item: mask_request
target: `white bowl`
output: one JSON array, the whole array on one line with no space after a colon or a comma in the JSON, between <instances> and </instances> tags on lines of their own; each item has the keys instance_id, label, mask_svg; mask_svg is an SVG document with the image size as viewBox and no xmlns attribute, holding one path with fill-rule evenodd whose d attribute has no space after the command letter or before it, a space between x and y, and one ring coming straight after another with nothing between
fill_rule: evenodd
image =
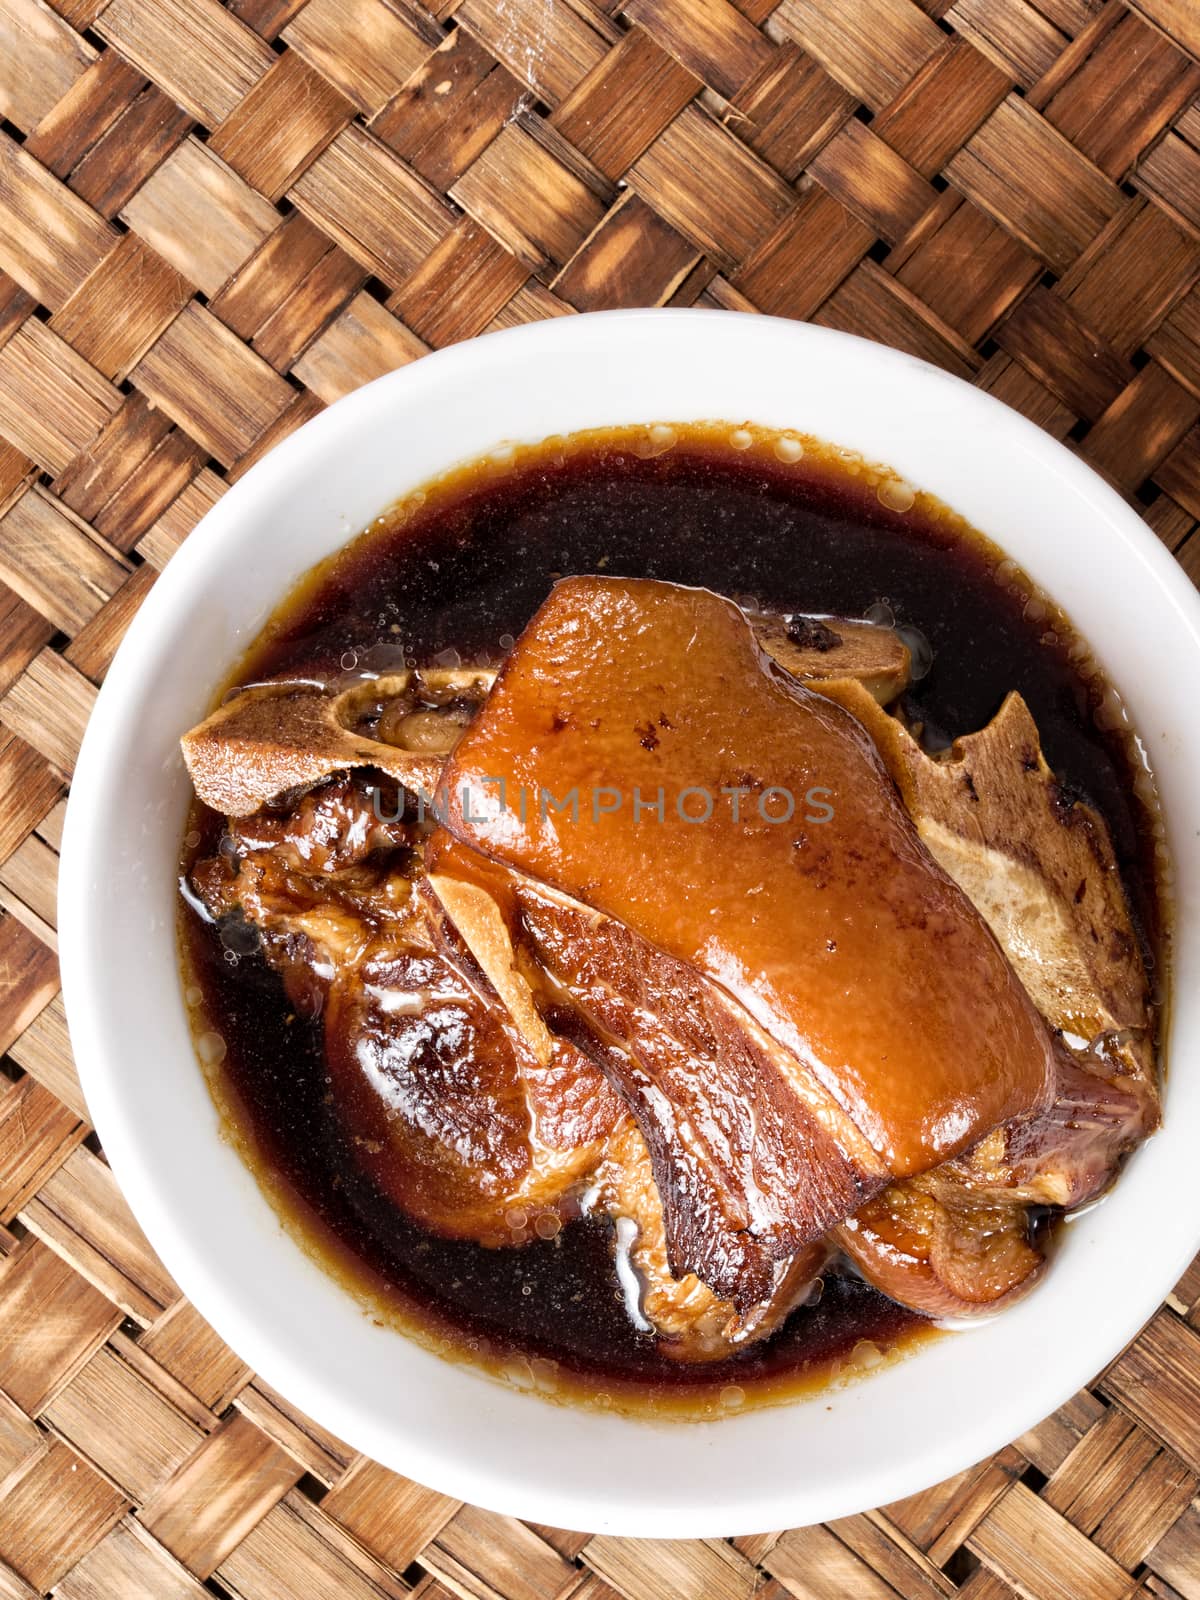
<instances>
[{"instance_id":1,"label":"white bowl","mask_svg":"<svg viewBox=\"0 0 1200 1600\"><path fill-rule=\"evenodd\" d=\"M990 397L913 358L862 340L790 322L715 312L654 311L567 317L461 344L367 386L327 410L270 453L202 520L144 602L114 662L86 733L66 821L60 897L62 972L71 1033L88 1102L110 1163L142 1227L185 1293L240 1356L292 1401L357 1449L434 1488L498 1511L581 1530L676 1537L758 1532L842 1516L916 1492L991 1453L1066 1401L1116 1354L1153 1312L1200 1243L1194 1136L1200 1125L1200 748L1194 700L1200 669L1200 596L1134 513L1098 477L1043 432ZM977 1330L948 1338L856 1385L807 1401L701 1423L657 1422L544 1402L379 1326L285 1234L254 1179L225 1141L190 1044L174 948L175 865L189 789L176 740L207 708L215 687L294 580L410 487L496 444L607 424L716 418L791 427L858 450L937 494L996 540L1068 610L1125 696L1157 772L1175 860L1179 913L1170 1073L1163 1130L1133 1159L1107 1203L1071 1225L1053 1268L1028 1300Z\"/></svg>"}]
</instances>

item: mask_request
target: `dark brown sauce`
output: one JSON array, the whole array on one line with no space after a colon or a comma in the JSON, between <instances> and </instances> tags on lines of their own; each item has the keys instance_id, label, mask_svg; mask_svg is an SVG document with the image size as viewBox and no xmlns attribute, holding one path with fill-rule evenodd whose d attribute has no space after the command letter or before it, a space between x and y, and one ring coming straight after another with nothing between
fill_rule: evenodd
<instances>
[{"instance_id":1,"label":"dark brown sauce","mask_svg":"<svg viewBox=\"0 0 1200 1600\"><path fill-rule=\"evenodd\" d=\"M930 641L933 667L907 694L906 708L936 744L984 726L1012 688L1021 691L1038 722L1047 758L1070 793L1087 798L1106 818L1151 961L1161 945L1152 812L1136 796L1133 744L1103 712L1108 687L1063 616L988 542L929 496L911 498L876 468L809 441L801 461L779 459L777 434L722 425L681 427L671 448L646 428L601 431L523 448L456 471L405 502L305 580L281 608L230 683L287 675L340 681L410 663L497 663L558 576L568 573L643 575L707 587L768 609L863 616L879 605ZM292 1015L279 980L253 952L231 963L215 932L184 907L181 938L200 1029L215 1030L229 1047L219 1070L209 1073L228 1127L286 1219L320 1260L386 1315L447 1351L511 1369L560 1392L688 1412L799 1393L912 1345L930 1326L850 1275L829 1275L819 1305L799 1310L772 1339L726 1362L694 1368L669 1361L629 1323L616 1285L607 1223L585 1221L515 1251L431 1237L380 1196L356 1168L328 1103L319 1027ZM197 807L184 862L215 847L221 820Z\"/></svg>"}]
</instances>

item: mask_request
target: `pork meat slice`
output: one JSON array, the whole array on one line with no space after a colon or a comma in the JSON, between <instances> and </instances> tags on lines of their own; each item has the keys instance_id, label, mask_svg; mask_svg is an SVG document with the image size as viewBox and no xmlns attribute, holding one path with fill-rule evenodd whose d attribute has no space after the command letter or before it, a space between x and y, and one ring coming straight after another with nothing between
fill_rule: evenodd
<instances>
[{"instance_id":1,"label":"pork meat slice","mask_svg":"<svg viewBox=\"0 0 1200 1600\"><path fill-rule=\"evenodd\" d=\"M809 1291L833 1247L824 1240L812 1243L794 1256L769 1251L770 1234L756 1239L746 1230L744 1213L730 1220L721 1203L730 1197L714 1180L715 1164L701 1156L716 1134L710 1125L703 1140L690 1131L697 1148L690 1172L698 1197L695 1211L680 1213L667 1183L657 1178L650 1152L634 1120L625 1115L616 1124L588 1186L585 1210L608 1215L614 1225L614 1252L632 1314L658 1336L667 1355L684 1362L711 1361L770 1334ZM563 1006L518 913L518 893L526 910L545 900L548 892L480 861L443 833L429 840L427 886L441 900L459 937L473 954L537 1060L548 1060L557 1040L569 1038L596 1061L604 1063L625 1100L637 1100L650 1080L640 1062L672 1071L683 1063L715 1074L719 1091L726 1069L716 1037L697 1019L686 1041L670 1040L664 1028L636 1060L609 1035L603 1040L573 1007ZM694 1216L703 1214L704 1234L689 1233L683 1249L668 1243L668 1219L694 1227ZM725 1298L698 1275L735 1284L740 1299ZM730 1124L746 1123L744 1108L734 1106ZM753 1190L766 1201L766 1182ZM555 923L554 936L562 938L563 926ZM719 1141L728 1157L729 1138Z\"/></svg>"},{"instance_id":2,"label":"pork meat slice","mask_svg":"<svg viewBox=\"0 0 1200 1600\"><path fill-rule=\"evenodd\" d=\"M648 1150L660 1195L670 1269L676 1278L692 1275L745 1310L770 1295L780 1264L887 1180L872 1151L834 1100L803 1078L788 1086L792 1063L722 992L687 965L648 946L624 925L525 877L483 861L444 834L434 834L427 849L430 888L450 906L463 939L478 948L477 921L463 913L463 885L487 897L505 924L513 960L549 1029L593 1057L633 1112Z\"/></svg>"},{"instance_id":3,"label":"pork meat slice","mask_svg":"<svg viewBox=\"0 0 1200 1600\"><path fill-rule=\"evenodd\" d=\"M564 1040L553 1040L539 1059L436 900L404 867L409 836L402 824L381 824L362 781L344 776L303 796L291 811L255 815L234 826L227 849L196 865L192 887L215 918L240 918L257 929L266 957L281 973L293 1002L306 1016L321 1015L332 1104L360 1168L404 1211L434 1231L495 1245L520 1244L534 1236L539 1212L574 1215L581 1183L593 1172L625 1107L591 1060Z\"/></svg>"},{"instance_id":4,"label":"pork meat slice","mask_svg":"<svg viewBox=\"0 0 1200 1600\"><path fill-rule=\"evenodd\" d=\"M995 1126L1048 1104L1052 1078L1050 1038L982 918L921 844L869 736L842 708L808 690L766 657L739 608L709 592L643 580L585 579L560 582L523 635L443 774L446 831L475 863L431 847L432 882L499 870L514 900L520 935L633 1113L654 1161L673 1272L691 1272L742 1307L760 1301L775 1270L895 1178L923 1172L962 1152ZM650 820L632 806L661 800Z\"/></svg>"},{"instance_id":5,"label":"pork meat slice","mask_svg":"<svg viewBox=\"0 0 1200 1600\"><path fill-rule=\"evenodd\" d=\"M821 1292L821 1275L834 1251L829 1240L816 1241L792 1258L775 1263L770 1285L762 1300L743 1308L720 1296L694 1273L676 1275L669 1260L663 1203L648 1149L633 1119L625 1118L610 1137L604 1157L584 1197L584 1208L612 1218L617 1271L632 1320L657 1336L659 1351L674 1360L693 1364L721 1360L775 1332L792 1311Z\"/></svg>"}]
</instances>

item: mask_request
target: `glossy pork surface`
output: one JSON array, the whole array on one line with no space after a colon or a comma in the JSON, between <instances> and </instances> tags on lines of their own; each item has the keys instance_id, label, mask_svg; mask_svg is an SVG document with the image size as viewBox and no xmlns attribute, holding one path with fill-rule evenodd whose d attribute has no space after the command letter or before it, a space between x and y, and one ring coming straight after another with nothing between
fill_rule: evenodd
<instances>
[{"instance_id":1,"label":"glossy pork surface","mask_svg":"<svg viewBox=\"0 0 1200 1600\"><path fill-rule=\"evenodd\" d=\"M506 1246L533 1237L539 1216L553 1212L559 1222L576 1213L577 1183L592 1172L625 1108L592 1061L564 1040L553 1040L540 1057L498 997L414 866L414 831L402 821L381 823L367 783L344 777L300 798L292 808L258 813L233 825L221 850L195 867L192 884L212 916L237 924L249 924L301 1015L321 1017L331 1097L358 1164L394 1202L435 1232Z\"/></svg>"},{"instance_id":2,"label":"glossy pork surface","mask_svg":"<svg viewBox=\"0 0 1200 1600\"><path fill-rule=\"evenodd\" d=\"M713 593L645 580L577 578L560 581L524 634L444 772L448 830L472 849L626 926L653 947L717 984L795 1064L798 1073L839 1106L890 1177L919 1173L958 1153L995 1126L1045 1104L1051 1083L1048 1033L981 916L923 846L867 733L853 717L769 663L739 608ZM661 817L644 807L662 798Z\"/></svg>"},{"instance_id":3,"label":"glossy pork surface","mask_svg":"<svg viewBox=\"0 0 1200 1600\"><path fill-rule=\"evenodd\" d=\"M461 887L465 882L490 901L508 931L515 961L529 977L530 995L553 1031L593 1058L633 1114L645 1144L661 1201L666 1256L676 1278L693 1275L744 1310L769 1295L780 1265L819 1238L889 1180L874 1154L833 1100L795 1072L794 1063L717 986L686 964L662 953L621 922L473 854L440 831L426 849L430 886L458 915L462 938L478 949L478 921L462 915Z\"/></svg>"}]
</instances>

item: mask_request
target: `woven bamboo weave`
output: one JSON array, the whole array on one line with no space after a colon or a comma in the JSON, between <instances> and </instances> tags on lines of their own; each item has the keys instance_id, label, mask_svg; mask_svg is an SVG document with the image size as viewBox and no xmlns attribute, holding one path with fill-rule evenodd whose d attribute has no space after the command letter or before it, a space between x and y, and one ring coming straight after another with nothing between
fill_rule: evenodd
<instances>
[{"instance_id":1,"label":"woven bamboo weave","mask_svg":"<svg viewBox=\"0 0 1200 1600\"><path fill-rule=\"evenodd\" d=\"M374 1600L411 1594L423 1600L843 1600L1107 1600L1200 1595L1200 1261L1130 1348L1063 1410L986 1462L915 1498L831 1525L731 1541L629 1542L525 1525L454 1503L359 1457L268 1388L216 1339L147 1248L90 1130L58 999L54 889L64 798L90 707L124 629L167 559L231 481L320 407L383 372L488 329L589 309L658 303L733 308L811 320L903 347L993 392L1073 447L1126 495L1195 578L1200 564L1200 2L1157 0L427 0L0 0L0 1051L0 1600Z\"/></svg>"}]
</instances>

